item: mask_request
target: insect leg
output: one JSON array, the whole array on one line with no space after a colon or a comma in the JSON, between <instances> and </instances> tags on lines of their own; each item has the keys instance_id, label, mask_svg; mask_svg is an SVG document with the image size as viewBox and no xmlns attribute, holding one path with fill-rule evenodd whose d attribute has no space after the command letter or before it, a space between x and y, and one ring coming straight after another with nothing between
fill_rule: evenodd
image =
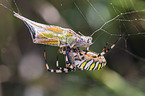
<instances>
[{"instance_id":1,"label":"insect leg","mask_svg":"<svg viewBox=\"0 0 145 96\"><path fill-rule=\"evenodd\" d=\"M73 56L72 49L66 47L64 48L62 53L64 54L65 58L66 68L67 68L72 71L76 71L76 66L74 62L74 57Z\"/></svg>"},{"instance_id":2,"label":"insect leg","mask_svg":"<svg viewBox=\"0 0 145 96\"><path fill-rule=\"evenodd\" d=\"M73 49L70 49L70 48L66 50L66 58L67 56L66 61L67 61L68 58L69 64L65 64L69 67L67 68L70 68L74 71L76 71L76 68L75 61L73 53ZM66 62L66 63L67 63L68 62Z\"/></svg>"}]
</instances>

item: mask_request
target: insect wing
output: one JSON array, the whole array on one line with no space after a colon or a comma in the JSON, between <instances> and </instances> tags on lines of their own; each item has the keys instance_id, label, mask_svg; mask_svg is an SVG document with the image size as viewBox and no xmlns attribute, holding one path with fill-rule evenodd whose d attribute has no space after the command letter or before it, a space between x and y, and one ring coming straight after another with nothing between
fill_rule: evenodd
<instances>
[{"instance_id":1,"label":"insect wing","mask_svg":"<svg viewBox=\"0 0 145 96\"><path fill-rule=\"evenodd\" d=\"M77 34L72 30L67 28L63 28L58 26L51 25L47 25L39 23L36 22L28 19L22 16L17 13L15 13L14 16L20 19L25 22L25 23L29 29L31 34L32 40L33 38L33 43L44 44L54 46L61 46L66 45L67 41L68 42L70 46L70 44L75 42L76 36Z\"/></svg>"}]
</instances>

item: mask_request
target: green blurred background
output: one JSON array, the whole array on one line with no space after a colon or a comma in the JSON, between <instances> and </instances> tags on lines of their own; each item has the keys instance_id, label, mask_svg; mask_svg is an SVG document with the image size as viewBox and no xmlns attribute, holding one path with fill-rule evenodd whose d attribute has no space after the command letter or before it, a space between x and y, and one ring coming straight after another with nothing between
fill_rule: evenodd
<instances>
[{"instance_id":1,"label":"green blurred background","mask_svg":"<svg viewBox=\"0 0 145 96\"><path fill-rule=\"evenodd\" d=\"M122 22L116 20L106 25L103 29L107 31L108 33L101 31L97 32L92 38L97 41L91 46L90 45L90 50L97 52L101 52L102 48L105 46L106 42L109 42L109 46L116 40L118 39L118 35L116 36L110 34L122 34L122 39L117 43L115 48L105 55L107 62L107 66L99 71L81 71L71 72L67 74L62 74L50 73L46 71L43 55L44 46L42 45L33 44L31 38L30 34L28 29L22 21L14 17L10 11L0 6L0 96L145 96L145 43L145 38L143 34L145 31L145 22L142 20L138 21ZM145 9L145 0L16 0L16 3L22 15L30 19L41 23L55 25L70 28L77 32L79 31L85 35L90 35L104 23L111 19L117 15L123 12L129 12L131 11ZM47 60L51 68L55 68L55 64L57 51L58 47L47 46ZM121 16L120 19L129 20L133 20L136 18L145 18L144 12ZM0 2L13 10L18 11L13 1L9 0L0 0ZM59 56L60 66L64 66L64 57L60 54Z\"/></svg>"}]
</instances>

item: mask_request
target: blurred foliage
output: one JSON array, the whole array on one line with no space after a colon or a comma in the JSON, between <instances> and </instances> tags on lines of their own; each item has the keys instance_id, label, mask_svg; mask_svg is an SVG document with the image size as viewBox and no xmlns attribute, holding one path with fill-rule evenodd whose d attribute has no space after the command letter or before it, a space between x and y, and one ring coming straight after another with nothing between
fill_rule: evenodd
<instances>
[{"instance_id":1,"label":"blurred foliage","mask_svg":"<svg viewBox=\"0 0 145 96\"><path fill-rule=\"evenodd\" d=\"M119 37L110 34L121 34L123 37L117 44L115 48L105 55L107 62L107 66L99 71L79 71L73 72L66 74L62 74L50 73L46 71L45 65L43 57L43 53L44 45L39 45L33 44L28 29L22 21L14 17L10 11L2 7L0 7L0 63L0 96L145 96L145 47L144 43L145 39L143 33L145 29L145 24L143 20L139 21L122 22L117 20L110 23L103 27L109 34L102 31L97 32L93 37L96 41L91 47L90 45L90 50L100 53L105 44L107 41L111 45ZM10 0L0 0L0 3L2 3L11 9L21 13L24 16L32 20L42 23L61 26L70 28L77 32L79 31L85 35L90 35L98 28L104 23L111 19L117 15L123 12L129 12L134 10L138 10L145 9L145 1L141 0L16 0L16 4ZM58 47L48 46L47 49L47 59L51 68L55 68L55 64L57 51ZM145 16L144 12L138 13L134 13L120 17L120 19L128 20L132 20L136 18L144 18ZM64 67L64 57L61 53L59 56L60 65ZM16 6L17 3L19 11Z\"/></svg>"}]
</instances>

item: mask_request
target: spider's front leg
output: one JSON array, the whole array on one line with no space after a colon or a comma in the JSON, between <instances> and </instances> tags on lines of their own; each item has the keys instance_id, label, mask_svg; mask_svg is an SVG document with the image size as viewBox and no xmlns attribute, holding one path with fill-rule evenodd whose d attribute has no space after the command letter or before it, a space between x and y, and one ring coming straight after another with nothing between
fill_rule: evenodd
<instances>
[{"instance_id":1,"label":"spider's front leg","mask_svg":"<svg viewBox=\"0 0 145 96\"><path fill-rule=\"evenodd\" d=\"M116 44L122 37L121 36L110 46L112 47L107 48L108 44L108 41L105 46L100 54L100 55L104 55L116 46Z\"/></svg>"}]
</instances>

